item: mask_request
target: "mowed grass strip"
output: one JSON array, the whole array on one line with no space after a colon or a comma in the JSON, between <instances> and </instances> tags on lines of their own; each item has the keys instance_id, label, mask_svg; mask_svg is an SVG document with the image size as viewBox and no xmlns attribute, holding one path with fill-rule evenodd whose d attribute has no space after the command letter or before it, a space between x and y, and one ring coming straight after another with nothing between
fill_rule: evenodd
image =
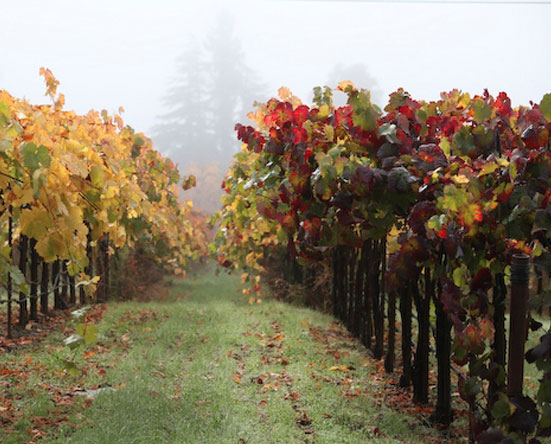
<instances>
[{"instance_id":1,"label":"mowed grass strip","mask_svg":"<svg viewBox=\"0 0 551 444\"><path fill-rule=\"evenodd\" d=\"M0 435L0 442L98 443L251 443L418 443L439 442L442 438L439 432L421 425L418 420L385 407L378 392L381 386L371 384L376 370L364 349L327 315L269 300L257 305L249 305L240 292L239 281L234 277L210 272L193 279L173 282L168 296L161 302L112 302L100 324L100 340L94 356L80 357L85 373L75 378L65 374L47 351L51 344L59 344L62 335L54 335L35 350L25 350L0 357L3 367L21 368L26 361L42 362L40 371L30 372L23 385L17 385L19 406L23 412L17 434ZM98 388L104 388L91 400L74 395L76 389ZM66 406L55 405L60 398L51 398L52 387L67 398ZM58 418L53 424L36 424L37 414L46 418ZM64 416L59 421L59 410L62 406Z\"/></svg>"}]
</instances>

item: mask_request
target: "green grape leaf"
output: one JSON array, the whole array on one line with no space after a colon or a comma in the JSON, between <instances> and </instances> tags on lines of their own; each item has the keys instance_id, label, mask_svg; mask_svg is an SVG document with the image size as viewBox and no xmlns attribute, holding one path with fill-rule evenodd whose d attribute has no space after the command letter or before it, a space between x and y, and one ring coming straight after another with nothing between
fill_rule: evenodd
<instances>
[{"instance_id":1,"label":"green grape leaf","mask_svg":"<svg viewBox=\"0 0 551 444\"><path fill-rule=\"evenodd\" d=\"M543 114L547 122L551 122L551 94L549 93L544 95L539 105L539 109Z\"/></svg>"},{"instance_id":2,"label":"green grape leaf","mask_svg":"<svg viewBox=\"0 0 551 444\"><path fill-rule=\"evenodd\" d=\"M75 377L79 376L80 372L80 371L77 366L73 361L63 359L62 362L63 367L71 376Z\"/></svg>"},{"instance_id":3,"label":"green grape leaf","mask_svg":"<svg viewBox=\"0 0 551 444\"><path fill-rule=\"evenodd\" d=\"M482 176L486 175L491 174L499 167L496 162L489 162L484 165L479 174L479 177Z\"/></svg>"},{"instance_id":4,"label":"green grape leaf","mask_svg":"<svg viewBox=\"0 0 551 444\"><path fill-rule=\"evenodd\" d=\"M475 148L474 138L470 131L469 127L461 127L455 134L453 138L453 145L458 151L460 155L467 155L471 153Z\"/></svg>"},{"instance_id":5,"label":"green grape leaf","mask_svg":"<svg viewBox=\"0 0 551 444\"><path fill-rule=\"evenodd\" d=\"M47 148L43 145L37 146L33 143L25 143L21 149L21 153L23 157L23 165L33 171L41 167L49 168L51 161L51 157L49 152Z\"/></svg>"},{"instance_id":6,"label":"green grape leaf","mask_svg":"<svg viewBox=\"0 0 551 444\"><path fill-rule=\"evenodd\" d=\"M482 98L475 98L472 103L472 108L474 112L474 116L475 120L480 121L487 120L491 118L491 112L492 110L490 106L486 104Z\"/></svg>"},{"instance_id":7,"label":"green grape leaf","mask_svg":"<svg viewBox=\"0 0 551 444\"><path fill-rule=\"evenodd\" d=\"M453 280L455 285L460 288L466 285L466 275L467 269L464 263L461 267L454 269L453 274Z\"/></svg>"},{"instance_id":8,"label":"green grape leaf","mask_svg":"<svg viewBox=\"0 0 551 444\"><path fill-rule=\"evenodd\" d=\"M103 169L100 165L95 165L91 168L90 173L90 177L93 185L94 185L101 188L103 187Z\"/></svg>"},{"instance_id":9,"label":"green grape leaf","mask_svg":"<svg viewBox=\"0 0 551 444\"><path fill-rule=\"evenodd\" d=\"M500 399L495 402L492 408L491 413L493 418L500 423L504 422L511 414L511 404L505 399Z\"/></svg>"},{"instance_id":10,"label":"green grape leaf","mask_svg":"<svg viewBox=\"0 0 551 444\"><path fill-rule=\"evenodd\" d=\"M384 137L388 140L387 141L393 144L399 144L401 140L397 137L396 132L396 125L389 123L385 123L379 127L377 133L379 138L380 137Z\"/></svg>"},{"instance_id":11,"label":"green grape leaf","mask_svg":"<svg viewBox=\"0 0 551 444\"><path fill-rule=\"evenodd\" d=\"M10 120L9 109L7 104L3 102L0 102L0 128L4 127L8 124Z\"/></svg>"},{"instance_id":12,"label":"green grape leaf","mask_svg":"<svg viewBox=\"0 0 551 444\"><path fill-rule=\"evenodd\" d=\"M362 91L352 93L349 98L349 104L351 105L353 112L353 121L354 125L359 126L366 131L372 131L376 129L377 125L378 113L376 107L372 105L369 91L362 90Z\"/></svg>"},{"instance_id":13,"label":"green grape leaf","mask_svg":"<svg viewBox=\"0 0 551 444\"><path fill-rule=\"evenodd\" d=\"M99 330L97 326L93 324L87 324L86 326L85 333L83 336L86 345L90 345L95 342L96 342L98 336Z\"/></svg>"}]
</instances>

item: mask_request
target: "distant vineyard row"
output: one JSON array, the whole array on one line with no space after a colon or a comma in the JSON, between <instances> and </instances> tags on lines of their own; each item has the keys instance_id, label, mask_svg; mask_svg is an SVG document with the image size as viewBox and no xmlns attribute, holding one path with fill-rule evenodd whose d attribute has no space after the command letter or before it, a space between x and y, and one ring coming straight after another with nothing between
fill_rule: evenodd
<instances>
[{"instance_id":1,"label":"distant vineyard row","mask_svg":"<svg viewBox=\"0 0 551 444\"><path fill-rule=\"evenodd\" d=\"M149 139L124 125L120 116L90 111L86 116L63 110L64 96L57 93L58 82L49 70L41 69L53 105L35 105L13 97L6 91L0 90L0 234L2 238L0 253L0 302L8 305L8 333L11 334L12 303L16 294L19 307L19 325L24 326L30 318L36 320L40 286L41 312L48 313L48 294L54 291L56 308L66 308L69 302L76 302L77 287L81 303L94 293L97 283L105 293L109 259L114 250L127 246L138 245L175 272L182 272L189 260L204 252L206 242L203 233L191 214L191 203L183 205L177 200L182 179L173 163L154 150ZM185 188L193 186L195 178L189 177L182 182ZM70 301L65 300L70 287Z\"/></svg>"},{"instance_id":2,"label":"distant vineyard row","mask_svg":"<svg viewBox=\"0 0 551 444\"><path fill-rule=\"evenodd\" d=\"M243 147L226 176L224 207L216 217L221 227L215 240L219 262L227 267L243 267L260 275L279 258L288 255L298 268L314 270L310 264L323 262L332 268L332 308L377 358L385 357L387 371L394 371L397 302L401 314L402 385L413 384L414 402L425 404L429 398L429 362L431 330L435 335L438 379L438 397L433 421L448 424L452 419L450 354L460 370L459 391L469 406L472 437L483 443L516 442L526 436L551 436L551 333L541 332L541 344L527 353L526 359L541 371L541 383L534 398L506 393L507 374L505 317L512 255L530 255L539 286L529 305L536 311L551 305L551 293L544 288L542 276L551 271L551 95L546 95L539 103L513 109L507 94L474 96L454 90L431 102L417 101L401 89L392 94L383 112L371 102L369 93L343 81L337 88L348 96L347 106L334 107L331 88L315 88L314 107L305 106L286 89L280 89L280 99L271 99L251 114L257 126L235 126ZM247 293L260 290L256 278ZM414 310L418 328L411 328ZM536 330L541 324L530 322Z\"/></svg>"}]
</instances>

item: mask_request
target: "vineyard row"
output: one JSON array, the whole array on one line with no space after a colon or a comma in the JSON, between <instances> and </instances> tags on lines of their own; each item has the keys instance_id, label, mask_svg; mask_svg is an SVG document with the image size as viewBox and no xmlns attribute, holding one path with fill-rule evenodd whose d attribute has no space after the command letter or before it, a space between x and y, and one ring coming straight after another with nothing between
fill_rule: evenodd
<instances>
[{"instance_id":1,"label":"vineyard row","mask_svg":"<svg viewBox=\"0 0 551 444\"><path fill-rule=\"evenodd\" d=\"M528 256L538 277L538 289L529 302L535 312L551 305L551 293L545 289L544 278L551 270L551 94L546 95L539 103L514 108L505 92L493 97L487 91L474 97L456 90L441 95L440 101L417 101L401 89L392 94L383 111L371 102L369 93L343 81L337 88L349 98L346 106L334 107L330 87L314 89L314 106L307 106L283 87L279 99L272 99L250 114L256 126L236 125L237 135L243 144L222 185L225 190L224 207L213 219L221 225L215 241L219 263L230 268L245 268L252 303L261 291L255 276L289 275L289 268L278 265L277 257L293 264L294 275L319 288L316 273L330 269L329 294L324 302L379 359L386 355L386 370L394 370L398 307L401 319L402 385L413 384L413 402L423 404L429 402L430 338L433 331L435 342L438 399L432 420L446 425L452 420L451 373L454 360L460 395L468 403L471 437L481 443L522 442L530 435L534 444L551 432L551 334L538 323L521 317L521 333L529 325L540 333L540 344L526 353L527 362L536 365L542 377L535 395L507 391L506 332L505 325L512 258Z\"/></svg>"}]
</instances>

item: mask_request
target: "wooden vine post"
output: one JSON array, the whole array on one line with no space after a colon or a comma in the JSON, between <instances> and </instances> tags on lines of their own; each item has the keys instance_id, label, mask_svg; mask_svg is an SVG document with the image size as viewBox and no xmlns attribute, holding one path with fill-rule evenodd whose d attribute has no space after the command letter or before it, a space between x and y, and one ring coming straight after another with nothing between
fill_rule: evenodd
<instances>
[{"instance_id":1,"label":"wooden vine post","mask_svg":"<svg viewBox=\"0 0 551 444\"><path fill-rule=\"evenodd\" d=\"M13 339L12 324L12 282L11 273L8 273L7 278L7 335L8 339ZM9 211L8 234L8 243L10 250L11 255L12 240L13 226L12 209L10 206Z\"/></svg>"},{"instance_id":2,"label":"wooden vine post","mask_svg":"<svg viewBox=\"0 0 551 444\"><path fill-rule=\"evenodd\" d=\"M513 255L511 270L511 294L510 317L509 353L508 366L508 377L507 394L511 397L521 397L523 386L524 354L526 335L526 317L527 303L529 295L529 256L522 254Z\"/></svg>"}]
</instances>

